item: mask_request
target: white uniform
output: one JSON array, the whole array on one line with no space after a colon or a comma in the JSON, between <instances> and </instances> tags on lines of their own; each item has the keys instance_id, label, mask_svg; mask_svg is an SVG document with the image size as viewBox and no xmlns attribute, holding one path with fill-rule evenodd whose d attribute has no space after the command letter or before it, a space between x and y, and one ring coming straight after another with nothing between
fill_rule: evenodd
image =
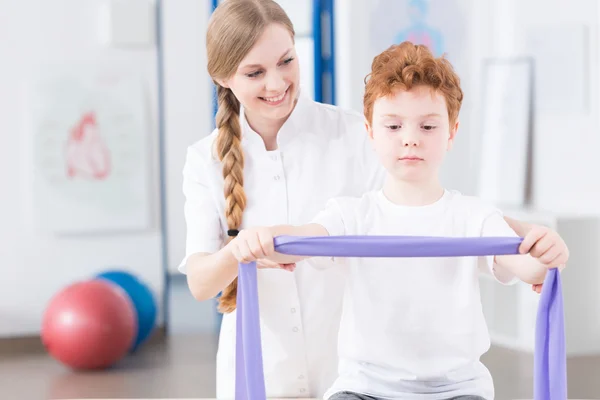
<instances>
[{"instance_id":1,"label":"white uniform","mask_svg":"<svg viewBox=\"0 0 600 400\"><path fill-rule=\"evenodd\" d=\"M466 395L477 395L489 400L494 398L493 382L488 370L480 361L480 356L489 349L490 340L481 304L478 280L480 270L490 273L502 284L516 283L516 278L509 273L495 270L492 256L486 257L348 258L342 268L330 268L344 271L348 283L344 298L339 341L340 375L325 397L340 391L352 391L379 398L402 399L445 399ZM446 190L441 199L429 205L418 207L399 206L389 201L380 189L355 198L344 197L331 200L325 209L314 218L313 222L322 224L331 235L384 235L470 237L490 236L513 237L517 236L504 219L500 211L476 198Z\"/></svg>"},{"instance_id":2,"label":"white uniform","mask_svg":"<svg viewBox=\"0 0 600 400\"><path fill-rule=\"evenodd\" d=\"M355 196L381 187L385 175L377 160L364 127L364 117L359 113L315 102L301 93L296 107L277 135L278 150L267 151L260 136L251 129L241 113L242 143L245 158L244 183L247 200L242 227L308 223L322 208L330 198L343 195ZM258 278L265 378L268 397L321 397L337 376L337 342L343 290L343 281L339 271L314 269L308 260L298 264L294 273L280 270L259 270ZM184 170L185 215L187 227L186 258L194 252L217 252L225 244L227 227L224 210L223 180L221 164L211 151L217 134L215 130L211 135L189 147ZM235 398L235 312L223 316L217 359L217 398ZM179 270L185 274L185 259Z\"/></svg>"}]
</instances>

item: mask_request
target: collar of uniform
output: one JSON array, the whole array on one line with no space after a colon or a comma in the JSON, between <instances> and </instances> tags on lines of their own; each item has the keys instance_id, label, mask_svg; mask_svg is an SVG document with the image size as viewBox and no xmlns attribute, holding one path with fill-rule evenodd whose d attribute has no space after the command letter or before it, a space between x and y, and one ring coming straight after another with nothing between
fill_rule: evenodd
<instances>
[{"instance_id":1,"label":"collar of uniform","mask_svg":"<svg viewBox=\"0 0 600 400\"><path fill-rule=\"evenodd\" d=\"M303 131L303 126L308 123L310 119L307 114L309 110L312 101L302 89L299 91L297 103L292 112L277 134L277 141L279 149L297 138ZM240 120L242 131L242 143L253 147L258 146L264 147L264 143L260 135L251 128L245 116L244 107L240 107Z\"/></svg>"}]
</instances>

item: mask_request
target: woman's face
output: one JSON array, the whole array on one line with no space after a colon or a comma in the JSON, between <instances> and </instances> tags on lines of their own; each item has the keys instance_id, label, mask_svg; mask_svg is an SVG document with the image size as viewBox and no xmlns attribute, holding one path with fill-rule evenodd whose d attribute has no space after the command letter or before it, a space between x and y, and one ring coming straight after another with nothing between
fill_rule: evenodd
<instances>
[{"instance_id":1,"label":"woman's face","mask_svg":"<svg viewBox=\"0 0 600 400\"><path fill-rule=\"evenodd\" d=\"M278 120L288 117L293 109L298 94L300 77L299 72L299 66L292 36L284 26L273 23L267 27L257 42L242 61L233 76L219 83L223 86L230 88L245 109L245 113L251 118L269 119Z\"/></svg>"}]
</instances>

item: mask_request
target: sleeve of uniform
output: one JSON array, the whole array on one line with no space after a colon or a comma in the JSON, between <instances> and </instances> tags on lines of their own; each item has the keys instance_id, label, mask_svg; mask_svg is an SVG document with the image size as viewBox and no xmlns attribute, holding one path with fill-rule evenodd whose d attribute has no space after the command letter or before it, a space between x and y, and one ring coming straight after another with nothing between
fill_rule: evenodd
<instances>
[{"instance_id":1,"label":"sleeve of uniform","mask_svg":"<svg viewBox=\"0 0 600 400\"><path fill-rule=\"evenodd\" d=\"M343 114L344 118L344 127L345 133L348 143L348 148L352 150L352 158L354 187L348 194L355 196L360 196L369 191L380 189L383 185L385 174L385 170L381 164L371 143L365 125L365 118L359 113L351 111L347 111Z\"/></svg>"},{"instance_id":2,"label":"sleeve of uniform","mask_svg":"<svg viewBox=\"0 0 600 400\"><path fill-rule=\"evenodd\" d=\"M357 165L360 165L360 171L363 177L362 180L363 186L360 191L356 194L360 196L367 192L380 189L382 188L386 172L377 155L370 140L366 129L364 117L361 116L360 119L353 120L350 124L350 128L353 132L352 133L356 140L357 144L357 154L359 159Z\"/></svg>"},{"instance_id":3,"label":"sleeve of uniform","mask_svg":"<svg viewBox=\"0 0 600 400\"><path fill-rule=\"evenodd\" d=\"M484 212L484 216L482 224L481 233L481 237L518 237L518 236L505 220L501 211L493 207L487 207ZM494 256L479 257L481 269L489 273L499 282L506 285L511 285L516 283L520 280L513 274L503 269L497 269L494 260Z\"/></svg>"},{"instance_id":4,"label":"sleeve of uniform","mask_svg":"<svg viewBox=\"0 0 600 400\"><path fill-rule=\"evenodd\" d=\"M186 227L186 254L178 268L181 273L186 273L186 263L189 256L196 253L213 253L219 250L223 244L222 228L217 207L207 182L206 175L207 169L202 157L195 148L190 147L187 151L186 159L183 170L183 192L185 197L184 212Z\"/></svg>"},{"instance_id":5,"label":"sleeve of uniform","mask_svg":"<svg viewBox=\"0 0 600 400\"><path fill-rule=\"evenodd\" d=\"M367 133L365 133L364 145L362 147L362 159L365 188L365 192L382 189L386 173L386 171L379 160L375 151L369 141Z\"/></svg>"}]
</instances>

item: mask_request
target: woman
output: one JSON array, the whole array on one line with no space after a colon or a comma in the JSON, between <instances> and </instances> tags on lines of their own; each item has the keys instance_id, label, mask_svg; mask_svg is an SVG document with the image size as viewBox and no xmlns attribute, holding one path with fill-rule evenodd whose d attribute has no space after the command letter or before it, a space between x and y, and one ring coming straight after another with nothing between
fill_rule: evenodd
<instances>
[{"instance_id":1,"label":"woman","mask_svg":"<svg viewBox=\"0 0 600 400\"><path fill-rule=\"evenodd\" d=\"M235 310L237 263L228 243L245 226L256 226L305 223L311 220L329 198L342 195L356 195L381 187L384 175L367 140L362 114L314 102L299 89L299 70L292 23L279 5L271 0L227 0L215 10L209 23L207 35L208 72L217 86L218 98L217 128L212 134L189 147L184 172L185 215L187 224L186 256L179 269L186 274L190 290L199 301L209 299L221 292L219 308L224 313L217 357L217 398L235 398ZM298 265L279 265L263 260L258 263L260 268L258 277L264 370L268 397L321 397L337 376L336 352L342 295L342 280L335 269L321 270L304 260ZM529 236L547 235L551 244L565 245L555 233L541 228L530 232ZM511 220L511 225L522 237L529 231L529 227Z\"/></svg>"}]
</instances>

